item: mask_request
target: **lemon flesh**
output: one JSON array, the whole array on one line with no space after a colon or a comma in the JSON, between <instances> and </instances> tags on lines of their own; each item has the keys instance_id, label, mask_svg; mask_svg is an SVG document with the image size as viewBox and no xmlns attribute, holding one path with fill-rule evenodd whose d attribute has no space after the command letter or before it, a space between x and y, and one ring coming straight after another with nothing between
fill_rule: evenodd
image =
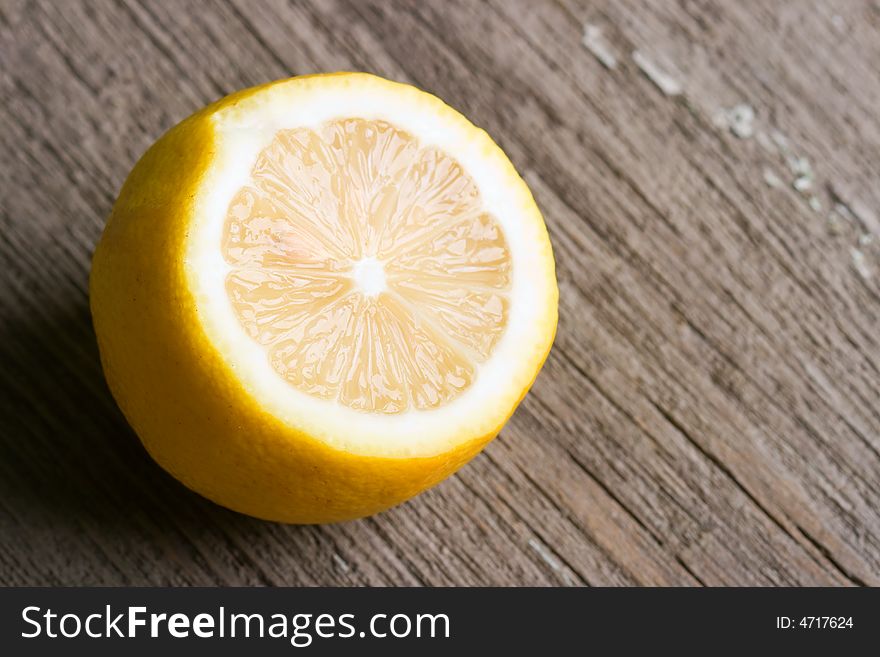
<instances>
[{"instance_id":1,"label":"lemon flesh","mask_svg":"<svg viewBox=\"0 0 880 657\"><path fill-rule=\"evenodd\" d=\"M486 211L474 182L457 161L438 148L420 148L417 139L385 122L350 119L327 122L319 127L280 131L259 155L247 184L235 195L225 218L223 252L230 269L225 284L239 322L252 338L266 347L273 369L290 384L311 395L363 411L389 413L431 409L450 402L468 388L476 375L476 363L487 361L506 324L511 261L499 223Z\"/></svg>"},{"instance_id":2,"label":"lemon flesh","mask_svg":"<svg viewBox=\"0 0 880 657\"><path fill-rule=\"evenodd\" d=\"M222 505L262 518L297 523L331 522L371 514L400 502L443 479L475 455L498 432L535 379L552 343L556 325L557 297L552 252L544 223L524 182L492 139L436 98L410 87L363 74L337 74L294 78L233 94L176 125L142 157L125 183L95 253L90 283L92 312L104 368L112 393L152 457L184 484Z\"/></svg>"}]
</instances>

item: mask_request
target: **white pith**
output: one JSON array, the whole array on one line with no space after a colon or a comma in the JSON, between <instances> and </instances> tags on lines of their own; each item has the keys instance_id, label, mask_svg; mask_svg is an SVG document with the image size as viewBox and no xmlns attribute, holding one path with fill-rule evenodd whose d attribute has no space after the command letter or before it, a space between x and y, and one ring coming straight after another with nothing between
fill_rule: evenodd
<instances>
[{"instance_id":1,"label":"white pith","mask_svg":"<svg viewBox=\"0 0 880 657\"><path fill-rule=\"evenodd\" d=\"M498 148L482 133L477 133L462 117L432 97L412 89L367 76L352 76L326 79L299 79L271 87L214 116L218 149L196 200L196 216L188 235L186 267L190 288L196 297L203 328L245 388L270 413L295 428L334 447L354 453L382 456L427 456L443 452L460 442L490 433L503 423L534 375L537 364L546 352L550 323L555 321L555 286L548 238L528 192ZM269 365L264 350L247 335L234 315L224 284L229 268L219 248L223 224L232 196L247 182L257 156L283 128L318 127L326 121L349 117L387 121L416 136L423 145L435 145L456 158L474 179L486 208L501 225L513 260L508 325L487 363L478 366L477 378L467 391L444 407L425 411L411 410L395 415L359 412L334 401L322 400L303 393L284 382ZM355 265L351 276L365 294L377 294L384 289L382 263L367 258Z\"/></svg>"},{"instance_id":2,"label":"white pith","mask_svg":"<svg viewBox=\"0 0 880 657\"><path fill-rule=\"evenodd\" d=\"M375 297L387 289L386 280L383 263L374 257L369 256L355 262L352 269L352 277L359 290L367 297Z\"/></svg>"}]
</instances>

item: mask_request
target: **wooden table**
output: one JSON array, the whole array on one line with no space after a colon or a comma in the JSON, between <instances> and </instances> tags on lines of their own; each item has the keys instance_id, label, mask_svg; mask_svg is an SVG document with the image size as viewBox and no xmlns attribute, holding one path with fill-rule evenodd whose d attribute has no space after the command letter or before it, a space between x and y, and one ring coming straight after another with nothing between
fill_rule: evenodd
<instances>
[{"instance_id":1,"label":"wooden table","mask_svg":"<svg viewBox=\"0 0 880 657\"><path fill-rule=\"evenodd\" d=\"M449 2L28 2L1 0L2 152L0 448L0 582L7 584L102 584L698 585L880 584L880 3L855 1ZM233 90L291 74L360 69L416 84L444 98L494 135L524 175L547 219L557 258L561 296L559 338L536 385L498 440L456 476L415 500L379 516L334 526L286 526L262 522L220 508L185 490L150 461L115 406L102 378L86 301L90 255L125 175L150 142L193 110Z\"/></svg>"}]
</instances>

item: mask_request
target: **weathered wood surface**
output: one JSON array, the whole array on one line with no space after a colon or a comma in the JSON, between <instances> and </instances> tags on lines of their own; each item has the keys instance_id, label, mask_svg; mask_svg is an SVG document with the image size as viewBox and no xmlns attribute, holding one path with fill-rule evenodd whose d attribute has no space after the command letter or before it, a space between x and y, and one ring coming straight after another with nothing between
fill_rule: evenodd
<instances>
[{"instance_id":1,"label":"weathered wood surface","mask_svg":"<svg viewBox=\"0 0 880 657\"><path fill-rule=\"evenodd\" d=\"M0 582L7 584L490 584L577 585L676 584L880 584L880 66L880 5L875 2L707 2L340 2L28 2L1 0L2 154L0 449ZM538 382L499 439L458 475L417 499L380 516L335 526L299 527L265 523L224 510L183 489L150 461L112 401L101 375L86 302L90 255L124 175L152 140L191 111L232 90L288 75L342 69L371 71L434 91L489 131L510 154L544 211L557 254L561 301L558 341Z\"/></svg>"}]
</instances>

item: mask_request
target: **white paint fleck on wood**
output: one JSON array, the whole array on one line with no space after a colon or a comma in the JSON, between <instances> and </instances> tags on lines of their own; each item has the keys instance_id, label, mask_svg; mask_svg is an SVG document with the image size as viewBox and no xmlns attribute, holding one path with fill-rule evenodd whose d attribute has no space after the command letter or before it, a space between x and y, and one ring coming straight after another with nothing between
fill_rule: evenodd
<instances>
[{"instance_id":1,"label":"white paint fleck on wood","mask_svg":"<svg viewBox=\"0 0 880 657\"><path fill-rule=\"evenodd\" d=\"M656 64L642 53L637 50L632 53L632 57L637 66L648 79L666 96L675 96L680 95L683 91L682 86L678 79L668 72L663 70Z\"/></svg>"},{"instance_id":2,"label":"white paint fleck on wood","mask_svg":"<svg viewBox=\"0 0 880 657\"><path fill-rule=\"evenodd\" d=\"M812 186L812 181L810 177L805 175L801 175L796 178L793 182L794 189L800 192L804 192L809 190Z\"/></svg>"},{"instance_id":3,"label":"white paint fleck on wood","mask_svg":"<svg viewBox=\"0 0 880 657\"><path fill-rule=\"evenodd\" d=\"M554 571L561 571L561 564L543 543L534 538L530 538L528 543L531 548L537 552L544 562L548 564Z\"/></svg>"},{"instance_id":4,"label":"white paint fleck on wood","mask_svg":"<svg viewBox=\"0 0 880 657\"><path fill-rule=\"evenodd\" d=\"M783 186L783 182L781 178L769 167L765 167L763 171L763 178L766 184L770 187L775 188L779 188Z\"/></svg>"},{"instance_id":5,"label":"white paint fleck on wood","mask_svg":"<svg viewBox=\"0 0 880 657\"><path fill-rule=\"evenodd\" d=\"M745 103L741 103L728 110L728 113L731 132L739 138L744 139L751 138L754 132L754 125L755 113L753 108L749 105Z\"/></svg>"},{"instance_id":6,"label":"white paint fleck on wood","mask_svg":"<svg viewBox=\"0 0 880 657\"><path fill-rule=\"evenodd\" d=\"M341 571L347 573L350 569L349 564L337 553L333 553L333 559Z\"/></svg>"},{"instance_id":7,"label":"white paint fleck on wood","mask_svg":"<svg viewBox=\"0 0 880 657\"><path fill-rule=\"evenodd\" d=\"M851 247L850 252L853 265L855 269L863 279L870 279L873 273L863 252L855 247Z\"/></svg>"},{"instance_id":8,"label":"white paint fleck on wood","mask_svg":"<svg viewBox=\"0 0 880 657\"><path fill-rule=\"evenodd\" d=\"M529 546L535 551L546 564L562 578L566 585L571 586L577 585L577 583L568 571L562 565L546 545L536 538L531 538L528 542Z\"/></svg>"},{"instance_id":9,"label":"white paint fleck on wood","mask_svg":"<svg viewBox=\"0 0 880 657\"><path fill-rule=\"evenodd\" d=\"M606 69L611 70L615 69L617 65L617 58L610 45L605 38L600 27L587 23L584 27L584 32L582 38L582 43Z\"/></svg>"},{"instance_id":10,"label":"white paint fleck on wood","mask_svg":"<svg viewBox=\"0 0 880 657\"><path fill-rule=\"evenodd\" d=\"M791 172L800 178L812 179L813 175L812 167L807 157L790 155L786 157L786 162Z\"/></svg>"}]
</instances>

